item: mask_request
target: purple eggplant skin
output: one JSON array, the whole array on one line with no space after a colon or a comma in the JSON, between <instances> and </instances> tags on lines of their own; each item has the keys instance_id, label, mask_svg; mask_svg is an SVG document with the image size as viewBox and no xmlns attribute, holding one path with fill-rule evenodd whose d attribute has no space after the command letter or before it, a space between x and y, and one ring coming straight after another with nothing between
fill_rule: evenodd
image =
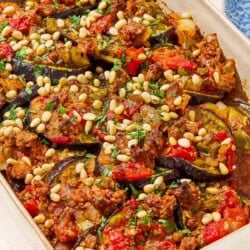
<instances>
[{"instance_id":1,"label":"purple eggplant skin","mask_svg":"<svg viewBox=\"0 0 250 250\"><path fill-rule=\"evenodd\" d=\"M159 157L156 161L157 165L161 167L166 167L171 169L175 169L180 173L180 177L183 178L187 177L197 181L202 181L200 182L207 181L212 181L216 180L225 179L229 176L227 175L217 174L209 172L204 169L199 168L191 163L188 162L183 159L179 158L161 157Z\"/></svg>"},{"instance_id":2,"label":"purple eggplant skin","mask_svg":"<svg viewBox=\"0 0 250 250\"><path fill-rule=\"evenodd\" d=\"M85 13L89 10L91 10L97 7L97 4L93 5L88 5L81 7L77 7L73 8L60 12L50 15L50 17L59 18L64 19L62 18L67 18L67 17L75 15L75 16L79 16L84 14Z\"/></svg>"},{"instance_id":3,"label":"purple eggplant skin","mask_svg":"<svg viewBox=\"0 0 250 250\"><path fill-rule=\"evenodd\" d=\"M50 77L50 78L54 80L58 80L63 77L67 77L71 75L76 75L84 73L86 70L86 68L80 68L74 69L59 67L46 66L42 65L38 65L41 69L41 75ZM16 59L14 58L12 62L13 62L13 73L19 75L24 75L26 80L29 81L36 81L35 70L37 66L31 63L24 62Z\"/></svg>"},{"instance_id":4,"label":"purple eggplant skin","mask_svg":"<svg viewBox=\"0 0 250 250\"><path fill-rule=\"evenodd\" d=\"M30 92L26 91L25 90L21 92L13 99L9 102L5 103L0 109L0 121L2 120L4 113L11 109L13 107L22 107L28 105L31 100L37 96L38 96L38 92L39 86L34 85L30 90Z\"/></svg>"},{"instance_id":5,"label":"purple eggplant skin","mask_svg":"<svg viewBox=\"0 0 250 250\"><path fill-rule=\"evenodd\" d=\"M176 226L178 230L182 230L185 229L185 225L184 225L182 212L181 207L178 201L174 204L173 216L174 214L174 219Z\"/></svg>"},{"instance_id":6,"label":"purple eggplant skin","mask_svg":"<svg viewBox=\"0 0 250 250\"><path fill-rule=\"evenodd\" d=\"M150 44L152 45L156 45L164 43L169 43L175 45L177 45L178 41L178 36L177 36L175 27L171 27L171 28L164 32L160 34L153 36L152 35L149 39Z\"/></svg>"},{"instance_id":7,"label":"purple eggplant skin","mask_svg":"<svg viewBox=\"0 0 250 250\"><path fill-rule=\"evenodd\" d=\"M197 92L190 91L188 90L184 90L186 94L187 94L191 96L191 99L189 103L191 105L198 105L203 103L210 102L214 103L219 101L223 99L224 95L222 94L209 94Z\"/></svg>"},{"instance_id":8,"label":"purple eggplant skin","mask_svg":"<svg viewBox=\"0 0 250 250\"><path fill-rule=\"evenodd\" d=\"M59 176L65 168L71 164L79 160L83 159L84 156L73 156L68 158L67 158L57 163L54 167L52 171L47 174L44 178L44 180L47 184L51 185L57 176Z\"/></svg>"}]
</instances>

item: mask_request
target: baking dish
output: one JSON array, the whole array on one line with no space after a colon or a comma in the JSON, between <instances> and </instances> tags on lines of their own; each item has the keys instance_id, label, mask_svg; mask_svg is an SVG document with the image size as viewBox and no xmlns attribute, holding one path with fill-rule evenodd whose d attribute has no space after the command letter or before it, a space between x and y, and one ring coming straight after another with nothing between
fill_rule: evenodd
<instances>
[{"instance_id":1,"label":"baking dish","mask_svg":"<svg viewBox=\"0 0 250 250\"><path fill-rule=\"evenodd\" d=\"M249 80L247 71L248 65L249 45L248 40L243 37L241 33L234 29L231 24L227 21L212 7L211 7L207 1L196 1L176 1L172 3L169 3L169 7L179 12L190 12L194 17L196 22L202 30L206 33L214 32L217 33L223 49L227 57L232 57L236 59L238 70L242 80ZM31 225L31 229L39 236L37 241L41 240L43 246L32 246L33 248L38 249L49 249L50 247L48 243L34 224L29 218L26 212L22 212L24 216ZM23 209L12 193L12 191L8 190L11 197L20 211L23 211ZM20 249L24 249L19 245ZM248 93L249 95L249 88ZM199 14L202 13L202 15Z\"/></svg>"}]
</instances>

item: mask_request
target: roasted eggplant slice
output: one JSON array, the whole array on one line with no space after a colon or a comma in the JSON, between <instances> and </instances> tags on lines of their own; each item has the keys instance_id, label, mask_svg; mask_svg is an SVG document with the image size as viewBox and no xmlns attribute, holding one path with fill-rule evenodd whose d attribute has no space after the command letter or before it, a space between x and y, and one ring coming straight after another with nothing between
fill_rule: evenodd
<instances>
[{"instance_id":1,"label":"roasted eggplant slice","mask_svg":"<svg viewBox=\"0 0 250 250\"><path fill-rule=\"evenodd\" d=\"M47 76L54 80L58 80L63 77L66 77L72 75L76 75L84 73L84 72L89 65L86 65L86 68L80 68L74 69L59 67L50 66L46 66L42 65L36 66L31 63L24 62L16 59L13 59L13 73L17 74L18 75L24 75L26 80L29 81L34 81L36 80L35 71L36 67L38 67L42 69L41 75L46 76Z\"/></svg>"},{"instance_id":2,"label":"roasted eggplant slice","mask_svg":"<svg viewBox=\"0 0 250 250\"><path fill-rule=\"evenodd\" d=\"M50 15L50 17L59 18L66 18L70 16L74 16L72 15L78 16L82 15L88 11L89 10L96 8L97 4L93 5L87 5L82 7L78 7L70 9Z\"/></svg>"},{"instance_id":3,"label":"roasted eggplant slice","mask_svg":"<svg viewBox=\"0 0 250 250\"><path fill-rule=\"evenodd\" d=\"M83 159L84 156L72 156L74 157L70 157L57 163L52 171L47 174L44 178L44 181L50 185L62 172L66 168L71 164L82 159Z\"/></svg>"},{"instance_id":4,"label":"roasted eggplant slice","mask_svg":"<svg viewBox=\"0 0 250 250\"><path fill-rule=\"evenodd\" d=\"M186 90L183 91L191 96L190 104L193 105L198 105L207 102L212 102L214 103L218 101L223 99L223 94L209 94L205 93L197 92Z\"/></svg>"},{"instance_id":5,"label":"roasted eggplant slice","mask_svg":"<svg viewBox=\"0 0 250 250\"><path fill-rule=\"evenodd\" d=\"M177 229L181 230L185 229L185 226L183 220L182 212L181 207L178 201L174 204L174 209L173 214L174 212L174 218L176 225Z\"/></svg>"},{"instance_id":6,"label":"roasted eggplant slice","mask_svg":"<svg viewBox=\"0 0 250 250\"><path fill-rule=\"evenodd\" d=\"M173 46L178 43L178 36L177 36L175 27L172 27L162 33L155 35L153 35L149 38L149 42L154 46L160 45L162 46L164 44L169 44Z\"/></svg>"},{"instance_id":7,"label":"roasted eggplant slice","mask_svg":"<svg viewBox=\"0 0 250 250\"><path fill-rule=\"evenodd\" d=\"M183 178L187 177L197 181L212 181L218 179L224 178L226 177L219 172L215 172L213 169L209 170L208 166L203 165L203 167L199 167L184 160L180 158L159 157L156 161L156 162L159 166L164 167L175 169L179 172L182 178Z\"/></svg>"},{"instance_id":8,"label":"roasted eggplant slice","mask_svg":"<svg viewBox=\"0 0 250 250\"><path fill-rule=\"evenodd\" d=\"M4 113L11 109L13 107L22 107L26 105L34 98L39 94L37 92L39 88L38 86L34 86L28 90L20 92L16 97L9 102L4 105L0 110L0 121L3 117Z\"/></svg>"}]
</instances>

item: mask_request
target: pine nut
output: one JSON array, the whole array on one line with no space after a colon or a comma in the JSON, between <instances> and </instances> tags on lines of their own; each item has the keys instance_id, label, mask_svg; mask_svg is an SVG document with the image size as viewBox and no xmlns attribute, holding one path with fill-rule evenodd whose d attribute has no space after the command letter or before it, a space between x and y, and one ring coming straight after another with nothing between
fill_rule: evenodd
<instances>
[{"instance_id":1,"label":"pine nut","mask_svg":"<svg viewBox=\"0 0 250 250\"><path fill-rule=\"evenodd\" d=\"M42 115L42 119L40 119L44 122L49 122L52 117L52 113L49 111L44 111Z\"/></svg>"},{"instance_id":2,"label":"pine nut","mask_svg":"<svg viewBox=\"0 0 250 250\"><path fill-rule=\"evenodd\" d=\"M2 12L2 14L7 14L5 15L11 16L15 13L15 9L14 6L8 6L4 8Z\"/></svg>"},{"instance_id":3,"label":"pine nut","mask_svg":"<svg viewBox=\"0 0 250 250\"><path fill-rule=\"evenodd\" d=\"M205 128L200 128L198 132L198 135L201 136L205 136L207 133L207 129Z\"/></svg>"},{"instance_id":4,"label":"pine nut","mask_svg":"<svg viewBox=\"0 0 250 250\"><path fill-rule=\"evenodd\" d=\"M11 90L6 93L6 97L9 99L12 99L16 97L17 95L17 91L15 90Z\"/></svg>"},{"instance_id":5,"label":"pine nut","mask_svg":"<svg viewBox=\"0 0 250 250\"><path fill-rule=\"evenodd\" d=\"M114 99L113 98L110 102L109 109L110 111L114 111L117 107L117 101Z\"/></svg>"},{"instance_id":6,"label":"pine nut","mask_svg":"<svg viewBox=\"0 0 250 250\"><path fill-rule=\"evenodd\" d=\"M111 135L115 135L117 131L117 129L115 125L114 124L110 124L109 129L109 134Z\"/></svg>"},{"instance_id":7,"label":"pine nut","mask_svg":"<svg viewBox=\"0 0 250 250\"><path fill-rule=\"evenodd\" d=\"M136 129L137 127L138 126L134 123L131 124L126 127L126 131L129 132L130 132Z\"/></svg>"},{"instance_id":8,"label":"pine nut","mask_svg":"<svg viewBox=\"0 0 250 250\"><path fill-rule=\"evenodd\" d=\"M88 176L86 171L83 167L80 172L80 178L83 179L87 178Z\"/></svg>"},{"instance_id":9,"label":"pine nut","mask_svg":"<svg viewBox=\"0 0 250 250\"><path fill-rule=\"evenodd\" d=\"M200 76L196 74L193 74L192 77L192 83L195 85L200 85L202 82L202 80Z\"/></svg>"},{"instance_id":10,"label":"pine nut","mask_svg":"<svg viewBox=\"0 0 250 250\"><path fill-rule=\"evenodd\" d=\"M89 121L94 121L96 119L96 115L92 113L86 113L83 115L83 119Z\"/></svg>"},{"instance_id":11,"label":"pine nut","mask_svg":"<svg viewBox=\"0 0 250 250\"><path fill-rule=\"evenodd\" d=\"M174 112L169 112L169 114L172 120L173 119L177 119L178 118L178 114Z\"/></svg>"},{"instance_id":12,"label":"pine nut","mask_svg":"<svg viewBox=\"0 0 250 250\"><path fill-rule=\"evenodd\" d=\"M110 84L114 83L114 82L116 78L116 71L112 71L114 70L110 71L109 79L108 79Z\"/></svg>"},{"instance_id":13,"label":"pine nut","mask_svg":"<svg viewBox=\"0 0 250 250\"><path fill-rule=\"evenodd\" d=\"M72 85L70 88L70 92L75 93L76 93L80 90L79 89L77 85Z\"/></svg>"},{"instance_id":14,"label":"pine nut","mask_svg":"<svg viewBox=\"0 0 250 250\"><path fill-rule=\"evenodd\" d=\"M45 218L44 214L40 214L38 215L33 218L34 220L37 224L41 224L44 223L46 218Z\"/></svg>"},{"instance_id":15,"label":"pine nut","mask_svg":"<svg viewBox=\"0 0 250 250\"><path fill-rule=\"evenodd\" d=\"M177 140L173 137L170 137L169 140L169 144L173 146L177 144Z\"/></svg>"},{"instance_id":16,"label":"pine nut","mask_svg":"<svg viewBox=\"0 0 250 250\"><path fill-rule=\"evenodd\" d=\"M1 36L6 37L12 32L12 30L11 26L6 26L1 32Z\"/></svg>"},{"instance_id":17,"label":"pine nut","mask_svg":"<svg viewBox=\"0 0 250 250\"><path fill-rule=\"evenodd\" d=\"M221 220L221 214L218 212L212 212L212 216L214 221L216 222L220 220Z\"/></svg>"},{"instance_id":18,"label":"pine nut","mask_svg":"<svg viewBox=\"0 0 250 250\"><path fill-rule=\"evenodd\" d=\"M151 96L151 103L154 104L159 104L161 100L160 99L158 96L152 95Z\"/></svg>"},{"instance_id":19,"label":"pine nut","mask_svg":"<svg viewBox=\"0 0 250 250\"><path fill-rule=\"evenodd\" d=\"M48 48L52 47L54 43L54 41L53 40L49 40L45 42L45 46Z\"/></svg>"},{"instance_id":20,"label":"pine nut","mask_svg":"<svg viewBox=\"0 0 250 250\"><path fill-rule=\"evenodd\" d=\"M175 80L173 76L173 71L171 70L165 70L167 71L163 71L165 72L163 73L166 80L170 82L173 82Z\"/></svg>"},{"instance_id":21,"label":"pine nut","mask_svg":"<svg viewBox=\"0 0 250 250\"><path fill-rule=\"evenodd\" d=\"M95 100L92 105L93 108L97 110L100 110L101 109L103 105L102 101L98 100Z\"/></svg>"},{"instance_id":22,"label":"pine nut","mask_svg":"<svg viewBox=\"0 0 250 250\"><path fill-rule=\"evenodd\" d=\"M27 175L26 173L25 180L24 181L26 185L31 183L33 178L33 174L28 173Z\"/></svg>"},{"instance_id":23,"label":"pine nut","mask_svg":"<svg viewBox=\"0 0 250 250\"><path fill-rule=\"evenodd\" d=\"M44 224L45 227L47 228L51 228L52 227L54 223L53 219L47 219Z\"/></svg>"},{"instance_id":24,"label":"pine nut","mask_svg":"<svg viewBox=\"0 0 250 250\"><path fill-rule=\"evenodd\" d=\"M143 15L143 17L144 19L150 21L150 22L155 20L155 18L150 15L146 13Z\"/></svg>"},{"instance_id":25,"label":"pine nut","mask_svg":"<svg viewBox=\"0 0 250 250\"><path fill-rule=\"evenodd\" d=\"M122 19L124 19L124 12L122 11L118 11L117 14L117 18L121 20Z\"/></svg>"},{"instance_id":26,"label":"pine nut","mask_svg":"<svg viewBox=\"0 0 250 250\"><path fill-rule=\"evenodd\" d=\"M164 181L163 176L160 176L156 178L154 182L154 185L160 186Z\"/></svg>"},{"instance_id":27,"label":"pine nut","mask_svg":"<svg viewBox=\"0 0 250 250\"><path fill-rule=\"evenodd\" d=\"M154 191L155 185L153 184L148 184L143 187L143 191L147 194L152 193Z\"/></svg>"},{"instance_id":28,"label":"pine nut","mask_svg":"<svg viewBox=\"0 0 250 250\"><path fill-rule=\"evenodd\" d=\"M31 121L30 126L32 128L37 127L41 122L40 118L35 118Z\"/></svg>"},{"instance_id":29,"label":"pine nut","mask_svg":"<svg viewBox=\"0 0 250 250\"><path fill-rule=\"evenodd\" d=\"M147 92L143 92L142 91L141 96L143 99L145 103L149 103L153 100L152 99L151 95Z\"/></svg>"},{"instance_id":30,"label":"pine nut","mask_svg":"<svg viewBox=\"0 0 250 250\"><path fill-rule=\"evenodd\" d=\"M65 24L64 20L62 19L57 19L57 25L59 28L63 28Z\"/></svg>"},{"instance_id":31,"label":"pine nut","mask_svg":"<svg viewBox=\"0 0 250 250\"><path fill-rule=\"evenodd\" d=\"M33 174L36 176L39 175L43 175L44 174L44 170L40 167L38 167L33 170Z\"/></svg>"},{"instance_id":32,"label":"pine nut","mask_svg":"<svg viewBox=\"0 0 250 250\"><path fill-rule=\"evenodd\" d=\"M186 138L180 138L179 140L178 138L178 143L181 147L188 148L192 145L191 144L190 141Z\"/></svg>"},{"instance_id":33,"label":"pine nut","mask_svg":"<svg viewBox=\"0 0 250 250\"><path fill-rule=\"evenodd\" d=\"M2 125L6 127L11 126L15 126L16 124L16 122L12 120L4 120L2 123Z\"/></svg>"},{"instance_id":34,"label":"pine nut","mask_svg":"<svg viewBox=\"0 0 250 250\"><path fill-rule=\"evenodd\" d=\"M167 90L170 86L170 84L165 84L161 86L160 89L160 90L164 91Z\"/></svg>"},{"instance_id":35,"label":"pine nut","mask_svg":"<svg viewBox=\"0 0 250 250\"><path fill-rule=\"evenodd\" d=\"M26 157L28 156L23 156L22 159L23 162L30 166L32 165L31 162L30 158Z\"/></svg>"},{"instance_id":36,"label":"pine nut","mask_svg":"<svg viewBox=\"0 0 250 250\"><path fill-rule=\"evenodd\" d=\"M115 142L116 140L116 136L112 135L108 135L104 136L104 141L109 142Z\"/></svg>"},{"instance_id":37,"label":"pine nut","mask_svg":"<svg viewBox=\"0 0 250 250\"><path fill-rule=\"evenodd\" d=\"M41 46L40 44L36 50L36 54L39 56L42 56L46 51L46 46L43 44L41 44Z\"/></svg>"},{"instance_id":38,"label":"pine nut","mask_svg":"<svg viewBox=\"0 0 250 250\"><path fill-rule=\"evenodd\" d=\"M32 33L31 35L30 33L30 40L39 40L40 38L40 34L36 33Z\"/></svg>"},{"instance_id":39,"label":"pine nut","mask_svg":"<svg viewBox=\"0 0 250 250\"><path fill-rule=\"evenodd\" d=\"M140 210L142 211L137 212L136 216L139 218L145 218L143 217L147 216L147 212L144 210Z\"/></svg>"},{"instance_id":40,"label":"pine nut","mask_svg":"<svg viewBox=\"0 0 250 250\"><path fill-rule=\"evenodd\" d=\"M215 195L220 193L220 190L216 187L207 187L206 190L207 193Z\"/></svg>"},{"instance_id":41,"label":"pine nut","mask_svg":"<svg viewBox=\"0 0 250 250\"><path fill-rule=\"evenodd\" d=\"M84 167L84 163L80 162L78 163L77 163L75 167L76 171L76 173L80 174L81 171Z\"/></svg>"},{"instance_id":42,"label":"pine nut","mask_svg":"<svg viewBox=\"0 0 250 250\"><path fill-rule=\"evenodd\" d=\"M88 30L84 27L81 27L79 31L79 36L80 38L84 38L89 35L89 34Z\"/></svg>"},{"instance_id":43,"label":"pine nut","mask_svg":"<svg viewBox=\"0 0 250 250\"><path fill-rule=\"evenodd\" d=\"M50 199L54 202L59 202L61 199L60 195L56 193L51 193L50 195Z\"/></svg>"},{"instance_id":44,"label":"pine nut","mask_svg":"<svg viewBox=\"0 0 250 250\"><path fill-rule=\"evenodd\" d=\"M122 114L124 110L125 109L123 105L122 104L120 105L114 109L114 113L118 115Z\"/></svg>"},{"instance_id":45,"label":"pine nut","mask_svg":"<svg viewBox=\"0 0 250 250\"><path fill-rule=\"evenodd\" d=\"M202 141L203 137L202 139L202 136L195 136L194 139L195 142L199 142Z\"/></svg>"},{"instance_id":46,"label":"pine nut","mask_svg":"<svg viewBox=\"0 0 250 250\"><path fill-rule=\"evenodd\" d=\"M188 184L192 182L192 180L191 179L183 178L179 180L181 181L180 182L183 184L184 183L188 183Z\"/></svg>"},{"instance_id":47,"label":"pine nut","mask_svg":"<svg viewBox=\"0 0 250 250\"><path fill-rule=\"evenodd\" d=\"M200 49L197 49L192 52L192 56L195 57L199 56L201 52Z\"/></svg>"},{"instance_id":48,"label":"pine nut","mask_svg":"<svg viewBox=\"0 0 250 250\"><path fill-rule=\"evenodd\" d=\"M52 38L55 42L56 41L59 40L60 36L60 32L58 31L57 31L53 33Z\"/></svg>"},{"instance_id":49,"label":"pine nut","mask_svg":"<svg viewBox=\"0 0 250 250\"><path fill-rule=\"evenodd\" d=\"M206 213L202 218L201 222L202 222L203 225L207 225L208 224L213 220L213 216L209 213Z\"/></svg>"},{"instance_id":50,"label":"pine nut","mask_svg":"<svg viewBox=\"0 0 250 250\"><path fill-rule=\"evenodd\" d=\"M124 154L120 154L118 155L117 155L116 159L119 161L124 162L128 162L130 159L130 157Z\"/></svg>"},{"instance_id":51,"label":"pine nut","mask_svg":"<svg viewBox=\"0 0 250 250\"><path fill-rule=\"evenodd\" d=\"M110 35L115 36L117 36L119 34L117 29L115 27L111 27L109 30Z\"/></svg>"},{"instance_id":52,"label":"pine nut","mask_svg":"<svg viewBox=\"0 0 250 250\"><path fill-rule=\"evenodd\" d=\"M195 121L195 117L196 117L195 111L191 110L190 110L188 114L189 120L193 122Z\"/></svg>"},{"instance_id":53,"label":"pine nut","mask_svg":"<svg viewBox=\"0 0 250 250\"><path fill-rule=\"evenodd\" d=\"M221 143L221 145L227 145L231 143L232 139L231 138L228 138L224 139Z\"/></svg>"},{"instance_id":54,"label":"pine nut","mask_svg":"<svg viewBox=\"0 0 250 250\"><path fill-rule=\"evenodd\" d=\"M115 25L115 29L118 30L119 30L127 24L127 21L125 19L121 19L117 21Z\"/></svg>"},{"instance_id":55,"label":"pine nut","mask_svg":"<svg viewBox=\"0 0 250 250\"><path fill-rule=\"evenodd\" d=\"M52 38L50 34L44 33L46 34L42 34L40 38L41 38L41 40L47 41L52 39L50 38Z\"/></svg>"},{"instance_id":56,"label":"pine nut","mask_svg":"<svg viewBox=\"0 0 250 250\"><path fill-rule=\"evenodd\" d=\"M52 170L55 164L53 163L46 163L42 165L42 168L44 172L48 172Z\"/></svg>"},{"instance_id":57,"label":"pine nut","mask_svg":"<svg viewBox=\"0 0 250 250\"><path fill-rule=\"evenodd\" d=\"M224 163L219 163L219 167L221 174L226 175L230 172L229 171L227 167Z\"/></svg>"},{"instance_id":58,"label":"pine nut","mask_svg":"<svg viewBox=\"0 0 250 250\"><path fill-rule=\"evenodd\" d=\"M132 139L128 141L128 148L130 148L137 145L138 144L138 140L136 139Z\"/></svg>"},{"instance_id":59,"label":"pine nut","mask_svg":"<svg viewBox=\"0 0 250 250\"><path fill-rule=\"evenodd\" d=\"M98 9L103 10L107 8L107 3L105 1L101 1L98 5Z\"/></svg>"},{"instance_id":60,"label":"pine nut","mask_svg":"<svg viewBox=\"0 0 250 250\"><path fill-rule=\"evenodd\" d=\"M19 110L16 115L17 115L17 117L21 119L25 117L25 112L22 108L22 110Z\"/></svg>"},{"instance_id":61,"label":"pine nut","mask_svg":"<svg viewBox=\"0 0 250 250\"><path fill-rule=\"evenodd\" d=\"M59 192L61 188L61 184L56 184L55 186L50 189L50 193L58 193Z\"/></svg>"},{"instance_id":62,"label":"pine nut","mask_svg":"<svg viewBox=\"0 0 250 250\"><path fill-rule=\"evenodd\" d=\"M38 134L39 133L43 133L45 130L45 124L41 123L37 126L36 130Z\"/></svg>"},{"instance_id":63,"label":"pine nut","mask_svg":"<svg viewBox=\"0 0 250 250\"><path fill-rule=\"evenodd\" d=\"M85 133L87 134L92 130L93 126L93 121L91 120L87 120L85 126Z\"/></svg>"},{"instance_id":64,"label":"pine nut","mask_svg":"<svg viewBox=\"0 0 250 250\"><path fill-rule=\"evenodd\" d=\"M171 119L170 115L168 114L170 113L165 112L161 112L161 119L166 122L170 121Z\"/></svg>"},{"instance_id":65,"label":"pine nut","mask_svg":"<svg viewBox=\"0 0 250 250\"><path fill-rule=\"evenodd\" d=\"M144 193L140 193L138 197L138 200L144 200L147 196L148 195Z\"/></svg>"},{"instance_id":66,"label":"pine nut","mask_svg":"<svg viewBox=\"0 0 250 250\"><path fill-rule=\"evenodd\" d=\"M213 74L213 77L216 84L218 84L220 81L220 76L219 72L215 71Z\"/></svg>"},{"instance_id":67,"label":"pine nut","mask_svg":"<svg viewBox=\"0 0 250 250\"><path fill-rule=\"evenodd\" d=\"M85 102L87 99L87 95L88 94L84 93L80 95L78 99L82 102Z\"/></svg>"},{"instance_id":68,"label":"pine nut","mask_svg":"<svg viewBox=\"0 0 250 250\"><path fill-rule=\"evenodd\" d=\"M143 123L142 128L144 130L150 132L152 129L151 125L147 123Z\"/></svg>"},{"instance_id":69,"label":"pine nut","mask_svg":"<svg viewBox=\"0 0 250 250\"><path fill-rule=\"evenodd\" d=\"M47 150L45 154L46 157L52 157L55 153L56 152L54 148L51 148Z\"/></svg>"},{"instance_id":70,"label":"pine nut","mask_svg":"<svg viewBox=\"0 0 250 250\"><path fill-rule=\"evenodd\" d=\"M12 158L8 158L6 162L8 166L9 165L14 164L18 162L16 160Z\"/></svg>"},{"instance_id":71,"label":"pine nut","mask_svg":"<svg viewBox=\"0 0 250 250\"><path fill-rule=\"evenodd\" d=\"M36 80L37 85L41 87L44 85L43 78L43 76L41 75L37 77Z\"/></svg>"},{"instance_id":72,"label":"pine nut","mask_svg":"<svg viewBox=\"0 0 250 250\"><path fill-rule=\"evenodd\" d=\"M11 72L12 70L13 69L11 64L10 63L6 63L5 68L5 70Z\"/></svg>"},{"instance_id":73,"label":"pine nut","mask_svg":"<svg viewBox=\"0 0 250 250\"><path fill-rule=\"evenodd\" d=\"M194 135L190 132L185 132L183 135L183 137L188 139L192 141L194 140Z\"/></svg>"},{"instance_id":74,"label":"pine nut","mask_svg":"<svg viewBox=\"0 0 250 250\"><path fill-rule=\"evenodd\" d=\"M138 59L141 60L146 60L147 58L147 56L143 53L142 53L138 55Z\"/></svg>"},{"instance_id":75,"label":"pine nut","mask_svg":"<svg viewBox=\"0 0 250 250\"><path fill-rule=\"evenodd\" d=\"M146 20L142 20L142 24L146 26L149 26L150 25L150 21Z\"/></svg>"},{"instance_id":76,"label":"pine nut","mask_svg":"<svg viewBox=\"0 0 250 250\"><path fill-rule=\"evenodd\" d=\"M84 180L85 185L90 186L92 186L94 182L94 178L93 177L89 177Z\"/></svg>"},{"instance_id":77,"label":"pine nut","mask_svg":"<svg viewBox=\"0 0 250 250\"><path fill-rule=\"evenodd\" d=\"M42 176L38 175L36 177L35 175L31 182L31 184L33 184L37 181L41 181L42 180Z\"/></svg>"},{"instance_id":78,"label":"pine nut","mask_svg":"<svg viewBox=\"0 0 250 250\"><path fill-rule=\"evenodd\" d=\"M120 88L119 92L119 96L122 98L124 98L126 95L126 89L124 88Z\"/></svg>"}]
</instances>

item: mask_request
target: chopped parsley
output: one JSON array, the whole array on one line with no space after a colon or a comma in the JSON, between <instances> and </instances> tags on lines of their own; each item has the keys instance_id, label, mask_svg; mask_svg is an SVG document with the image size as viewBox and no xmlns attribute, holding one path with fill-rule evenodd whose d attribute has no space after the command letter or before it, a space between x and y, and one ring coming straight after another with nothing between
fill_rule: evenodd
<instances>
[{"instance_id":1,"label":"chopped parsley","mask_svg":"<svg viewBox=\"0 0 250 250\"><path fill-rule=\"evenodd\" d=\"M13 105L9 111L10 115L10 119L13 120L14 120L18 117L16 116L17 114L16 107L14 106Z\"/></svg>"},{"instance_id":2,"label":"chopped parsley","mask_svg":"<svg viewBox=\"0 0 250 250\"><path fill-rule=\"evenodd\" d=\"M24 48L21 49L17 51L16 50L15 58L21 60L25 59L27 55L26 49Z\"/></svg>"},{"instance_id":3,"label":"chopped parsley","mask_svg":"<svg viewBox=\"0 0 250 250\"><path fill-rule=\"evenodd\" d=\"M34 74L36 78L41 75L42 75L43 69L43 67L38 65L35 65L34 68Z\"/></svg>"},{"instance_id":4,"label":"chopped parsley","mask_svg":"<svg viewBox=\"0 0 250 250\"><path fill-rule=\"evenodd\" d=\"M116 71L118 71L122 66L121 62L122 61L118 60L116 61L115 61L113 66L111 70Z\"/></svg>"},{"instance_id":5,"label":"chopped parsley","mask_svg":"<svg viewBox=\"0 0 250 250\"><path fill-rule=\"evenodd\" d=\"M161 20L160 19L156 19L150 23L149 26L154 26L160 23Z\"/></svg>"},{"instance_id":6,"label":"chopped parsley","mask_svg":"<svg viewBox=\"0 0 250 250\"><path fill-rule=\"evenodd\" d=\"M111 155L116 158L118 154L119 156L120 152L120 151L116 149L111 149Z\"/></svg>"},{"instance_id":7,"label":"chopped parsley","mask_svg":"<svg viewBox=\"0 0 250 250\"><path fill-rule=\"evenodd\" d=\"M168 188L173 189L177 188L179 186L176 182L172 182L168 187Z\"/></svg>"},{"instance_id":8,"label":"chopped parsley","mask_svg":"<svg viewBox=\"0 0 250 250\"><path fill-rule=\"evenodd\" d=\"M4 71L5 69L6 64L5 60L1 60L0 63L0 71Z\"/></svg>"},{"instance_id":9,"label":"chopped parsley","mask_svg":"<svg viewBox=\"0 0 250 250\"><path fill-rule=\"evenodd\" d=\"M4 41L6 39L4 37L0 35L0 42Z\"/></svg>"},{"instance_id":10,"label":"chopped parsley","mask_svg":"<svg viewBox=\"0 0 250 250\"><path fill-rule=\"evenodd\" d=\"M30 95L32 94L32 91L30 87L26 86L25 88L25 92Z\"/></svg>"},{"instance_id":11,"label":"chopped parsley","mask_svg":"<svg viewBox=\"0 0 250 250\"><path fill-rule=\"evenodd\" d=\"M63 107L61 104L59 104L58 111L61 115L62 113L62 115L67 113L67 108Z\"/></svg>"},{"instance_id":12,"label":"chopped parsley","mask_svg":"<svg viewBox=\"0 0 250 250\"><path fill-rule=\"evenodd\" d=\"M55 102L53 101L52 101L48 103L45 108L46 111L52 111L53 110L55 106Z\"/></svg>"},{"instance_id":13,"label":"chopped parsley","mask_svg":"<svg viewBox=\"0 0 250 250\"><path fill-rule=\"evenodd\" d=\"M138 190L131 184L129 184L130 189L133 195L136 196L139 194Z\"/></svg>"},{"instance_id":14,"label":"chopped parsley","mask_svg":"<svg viewBox=\"0 0 250 250\"><path fill-rule=\"evenodd\" d=\"M74 28L76 28L80 25L80 21L81 17L80 16L72 15L74 16L70 16L69 19L71 20L71 24L70 28L76 29Z\"/></svg>"},{"instance_id":15,"label":"chopped parsley","mask_svg":"<svg viewBox=\"0 0 250 250\"><path fill-rule=\"evenodd\" d=\"M2 30L9 25L8 24L7 22L3 22L5 23L0 23L0 30Z\"/></svg>"}]
</instances>

